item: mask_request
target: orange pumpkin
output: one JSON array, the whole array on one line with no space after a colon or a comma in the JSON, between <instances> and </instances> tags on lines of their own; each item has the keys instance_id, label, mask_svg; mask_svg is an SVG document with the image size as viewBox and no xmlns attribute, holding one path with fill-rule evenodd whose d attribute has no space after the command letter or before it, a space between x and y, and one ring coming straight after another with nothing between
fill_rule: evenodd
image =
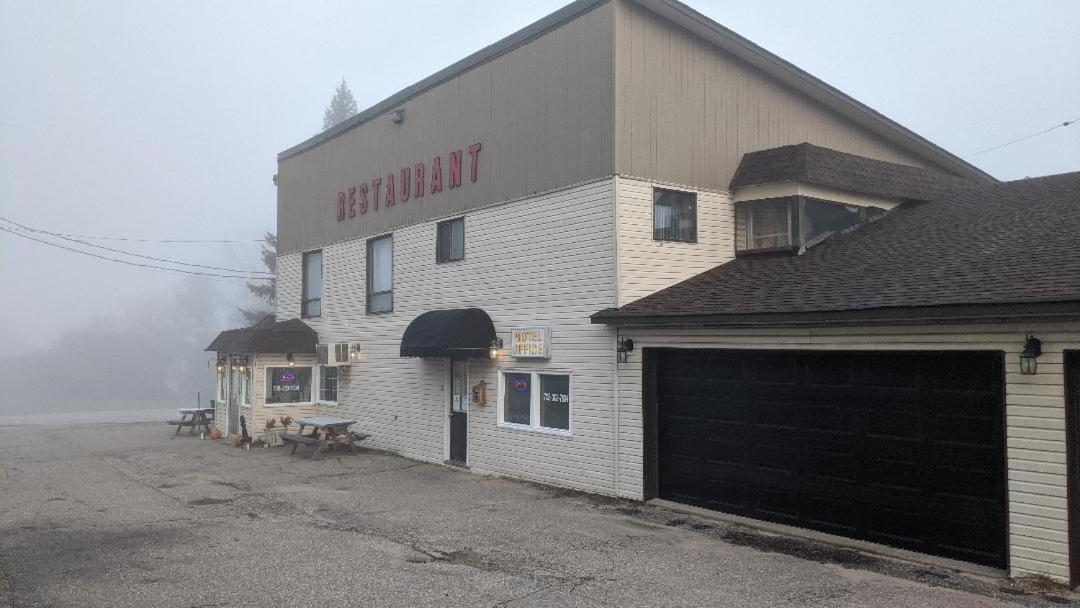
<instances>
[{"instance_id":1,"label":"orange pumpkin","mask_svg":"<svg viewBox=\"0 0 1080 608\"><path fill-rule=\"evenodd\" d=\"M239 447L241 446L243 442L243 438L239 435L235 435L233 439L234 446Z\"/></svg>"},{"instance_id":2,"label":"orange pumpkin","mask_svg":"<svg viewBox=\"0 0 1080 608\"><path fill-rule=\"evenodd\" d=\"M210 433L210 438L214 440L218 440L222 438L222 434L221 430L217 428L213 428Z\"/></svg>"}]
</instances>

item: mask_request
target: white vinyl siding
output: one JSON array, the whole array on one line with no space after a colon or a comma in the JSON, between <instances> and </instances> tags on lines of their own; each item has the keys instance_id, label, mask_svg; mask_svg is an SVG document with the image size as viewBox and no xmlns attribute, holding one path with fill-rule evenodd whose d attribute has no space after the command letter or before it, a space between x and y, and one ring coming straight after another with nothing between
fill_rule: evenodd
<instances>
[{"instance_id":1,"label":"white vinyl siding","mask_svg":"<svg viewBox=\"0 0 1080 608\"><path fill-rule=\"evenodd\" d=\"M614 181L609 178L467 212L469 256L452 264L436 264L434 257L437 219L394 229L394 311L366 316L366 238L324 246L323 317L308 320L323 342L358 342L361 356L340 379L337 405L319 405L320 413L356 418L361 431L372 434L366 445L437 463L448 458L447 410L449 403L448 361L441 359L400 358L400 339L408 323L427 310L478 306L488 312L505 343L510 344L510 327L538 326L551 328L551 360L519 362L505 356L498 361L469 360L469 387L483 380L487 383L487 406L469 406L468 461L473 472L499 474L608 494L614 493L613 395L614 333L609 327L591 324L588 315L615 304ZM497 425L497 389L499 368L573 373L572 436L521 431ZM291 294L299 292L300 255L288 253L278 260L278 319L283 320L299 316Z\"/></svg>"},{"instance_id":2,"label":"white vinyl siding","mask_svg":"<svg viewBox=\"0 0 1080 608\"><path fill-rule=\"evenodd\" d=\"M734 255L734 204L727 193L654 183L625 177L617 177L618 252L618 304L622 305L641 298L733 259ZM696 242L661 241L654 239L654 188L696 193Z\"/></svg>"},{"instance_id":3,"label":"white vinyl siding","mask_svg":"<svg viewBox=\"0 0 1080 608\"><path fill-rule=\"evenodd\" d=\"M1010 575L1041 574L1060 580L1068 579L1065 429L1063 350L1080 348L1080 329L1074 324L1048 323L923 326L756 329L693 329L623 328L620 334L633 337L636 346L628 362L618 365L619 425L619 495L641 499L643 470L641 406L642 349L655 347L676 348L911 350L991 350L1005 353L1007 456L1009 503ZM1018 358L1028 332L1044 340L1037 375L1020 375Z\"/></svg>"}]
</instances>

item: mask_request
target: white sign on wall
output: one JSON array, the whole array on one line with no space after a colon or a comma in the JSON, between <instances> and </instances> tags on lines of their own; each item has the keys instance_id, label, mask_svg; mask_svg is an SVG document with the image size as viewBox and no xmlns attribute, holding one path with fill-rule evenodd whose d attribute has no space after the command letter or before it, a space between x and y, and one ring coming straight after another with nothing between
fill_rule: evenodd
<instances>
[{"instance_id":1,"label":"white sign on wall","mask_svg":"<svg viewBox=\"0 0 1080 608\"><path fill-rule=\"evenodd\" d=\"M527 327L525 328L512 328L511 333L510 357L518 359L545 359L550 358L549 351L549 327Z\"/></svg>"}]
</instances>

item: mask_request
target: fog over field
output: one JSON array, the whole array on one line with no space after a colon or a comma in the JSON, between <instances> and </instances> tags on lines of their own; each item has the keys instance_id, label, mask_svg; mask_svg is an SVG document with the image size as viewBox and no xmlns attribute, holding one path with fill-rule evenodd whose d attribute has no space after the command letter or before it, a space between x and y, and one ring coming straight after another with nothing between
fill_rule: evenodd
<instances>
[{"instance_id":1,"label":"fog over field","mask_svg":"<svg viewBox=\"0 0 1080 608\"><path fill-rule=\"evenodd\" d=\"M345 78L361 109L558 9L563 1L232 2L44 2L13 0L0 3L0 349L0 417L35 413L159 409L206 402L213 386L212 354L203 350L218 331L246 324L238 309L260 306L245 286L251 276L261 281L260 239L276 230L275 154L317 133L334 88ZM1065 127L988 152L980 152L1080 117L1079 3L1069 0L1022 2L806 2L747 0L690 0L694 8L996 176L1005 180L1075 170L1080 166L1080 125Z\"/></svg>"}]
</instances>

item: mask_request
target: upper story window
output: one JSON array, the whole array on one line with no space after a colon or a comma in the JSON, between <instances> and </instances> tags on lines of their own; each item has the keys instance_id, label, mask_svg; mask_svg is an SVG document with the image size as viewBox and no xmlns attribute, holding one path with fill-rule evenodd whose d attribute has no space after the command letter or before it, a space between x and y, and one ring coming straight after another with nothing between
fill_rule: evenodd
<instances>
[{"instance_id":1,"label":"upper story window","mask_svg":"<svg viewBox=\"0 0 1080 608\"><path fill-rule=\"evenodd\" d=\"M657 188L653 192L653 212L654 240L688 242L697 242L696 193L661 189Z\"/></svg>"},{"instance_id":2,"label":"upper story window","mask_svg":"<svg viewBox=\"0 0 1080 608\"><path fill-rule=\"evenodd\" d=\"M886 210L876 207L847 205L821 200L797 196L741 202L736 204L736 252L800 251L812 246L834 234L845 231L861 223L883 216Z\"/></svg>"},{"instance_id":3,"label":"upper story window","mask_svg":"<svg viewBox=\"0 0 1080 608\"><path fill-rule=\"evenodd\" d=\"M305 318L321 316L321 294L323 279L322 250L303 253L302 301L301 316Z\"/></svg>"},{"instance_id":4,"label":"upper story window","mask_svg":"<svg viewBox=\"0 0 1080 608\"><path fill-rule=\"evenodd\" d=\"M437 263L445 263L464 259L464 217L440 222L437 225Z\"/></svg>"},{"instance_id":5,"label":"upper story window","mask_svg":"<svg viewBox=\"0 0 1080 608\"><path fill-rule=\"evenodd\" d=\"M367 313L372 314L393 311L393 242L392 235L386 235L371 239L367 243Z\"/></svg>"}]
</instances>

